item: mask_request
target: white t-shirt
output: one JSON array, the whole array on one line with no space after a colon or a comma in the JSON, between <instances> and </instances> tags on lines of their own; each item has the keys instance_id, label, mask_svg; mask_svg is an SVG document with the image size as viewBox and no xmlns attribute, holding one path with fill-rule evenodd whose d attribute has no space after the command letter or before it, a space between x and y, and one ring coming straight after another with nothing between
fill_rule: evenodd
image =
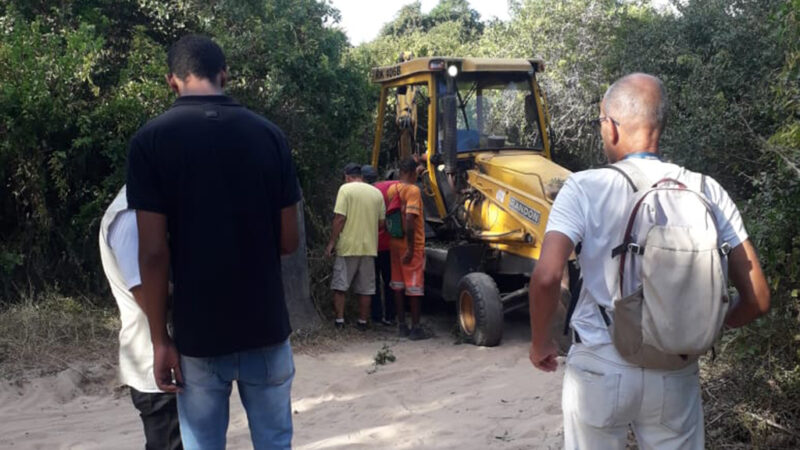
<instances>
[{"instance_id":1,"label":"white t-shirt","mask_svg":"<svg viewBox=\"0 0 800 450\"><path fill-rule=\"evenodd\" d=\"M105 213L101 225L99 244L103 268L120 312L121 328L119 334L119 369L121 382L141 392L151 393L160 392L156 384L153 371L153 352L147 318L135 300L130 290L141 284L138 261L138 232L135 211L127 208L126 191L124 186Z\"/></svg>"},{"instance_id":2,"label":"white t-shirt","mask_svg":"<svg viewBox=\"0 0 800 450\"><path fill-rule=\"evenodd\" d=\"M138 260L138 233L136 215L134 210L127 209L117 214L109 229L108 236L108 240L121 274L129 291L141 284Z\"/></svg>"},{"instance_id":3,"label":"white t-shirt","mask_svg":"<svg viewBox=\"0 0 800 450\"><path fill-rule=\"evenodd\" d=\"M583 283L578 302L570 323L585 345L590 346L612 343L610 335L597 304L611 311L614 287L619 262L611 257L612 249L620 244L627 217L627 210L630 200L635 195L627 180L617 171L606 168L581 171L572 175L560 190L549 215L546 232L557 231L567 236L576 246L581 242L581 251L578 257L583 279ZM706 177L705 194L712 205L720 230L720 239L735 248L748 238L738 209L721 185L710 177ZM654 183L664 178L675 178L683 181L690 172L680 166L655 159L630 158L632 162Z\"/></svg>"}]
</instances>

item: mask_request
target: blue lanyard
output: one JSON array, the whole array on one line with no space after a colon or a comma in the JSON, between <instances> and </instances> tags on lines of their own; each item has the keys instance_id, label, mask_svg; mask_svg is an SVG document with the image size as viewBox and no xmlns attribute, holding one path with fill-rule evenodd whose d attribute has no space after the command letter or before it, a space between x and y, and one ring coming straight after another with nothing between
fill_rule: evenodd
<instances>
[{"instance_id":1,"label":"blue lanyard","mask_svg":"<svg viewBox=\"0 0 800 450\"><path fill-rule=\"evenodd\" d=\"M636 152L638 153L633 153L629 154L622 158L624 160L630 158L648 159L652 159L661 160L661 156L656 153L650 152Z\"/></svg>"}]
</instances>

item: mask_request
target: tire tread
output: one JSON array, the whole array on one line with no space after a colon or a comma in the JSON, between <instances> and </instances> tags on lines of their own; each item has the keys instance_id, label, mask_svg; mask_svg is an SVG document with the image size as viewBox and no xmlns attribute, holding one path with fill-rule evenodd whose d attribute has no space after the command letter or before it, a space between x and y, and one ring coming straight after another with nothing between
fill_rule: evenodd
<instances>
[{"instance_id":1,"label":"tire tread","mask_svg":"<svg viewBox=\"0 0 800 450\"><path fill-rule=\"evenodd\" d=\"M501 343L503 332L503 321L504 313L497 286L492 277L487 274L479 272L474 272L464 276L459 283L459 293L466 289L472 294L475 319L475 331L470 338L475 345L491 347Z\"/></svg>"}]
</instances>

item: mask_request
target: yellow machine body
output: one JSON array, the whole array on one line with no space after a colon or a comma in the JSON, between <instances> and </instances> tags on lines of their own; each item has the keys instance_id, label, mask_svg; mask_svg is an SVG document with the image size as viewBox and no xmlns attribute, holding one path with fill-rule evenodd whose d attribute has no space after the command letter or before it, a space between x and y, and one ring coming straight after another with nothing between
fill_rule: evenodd
<instances>
[{"instance_id":1,"label":"yellow machine body","mask_svg":"<svg viewBox=\"0 0 800 450\"><path fill-rule=\"evenodd\" d=\"M546 132L549 128L549 117L545 100L534 74L545 70L542 61L533 59L505 59L436 57L411 59L404 53L396 65L374 68L371 73L372 81L382 86L372 160L374 167L378 165L386 106L390 88L408 87L395 101L397 121L404 120L405 129L417 126L417 115L413 107L413 92L420 86L426 86L431 99L437 98L436 76L446 72L449 66L455 64L459 73L529 73L539 128L542 132L542 147L539 151L507 149L489 152L485 151L458 154L459 160L472 159L475 167L466 171L465 177L470 187L482 195L461 199L466 213L466 230L471 237L496 249L534 260L538 258L548 216L555 193L571 172L551 161L550 141ZM436 221L448 214L442 191L443 178L435 175L443 168L434 164L429 156L422 181L424 195L432 198L439 217L425 217L430 221ZM436 141L440 114L437 101L430 101L427 107L427 155L433 155L437 150L430 144ZM399 158L409 155L408 133L401 133L401 142L398 148ZM410 117L414 123L406 122Z\"/></svg>"},{"instance_id":2,"label":"yellow machine body","mask_svg":"<svg viewBox=\"0 0 800 450\"><path fill-rule=\"evenodd\" d=\"M475 238L486 241L491 247L527 258L538 260L541 244L554 195L549 193L554 193L571 173L540 154L510 151L499 154L482 154L476 156L476 164L480 169L468 171L469 184L483 195L475 199L466 200L465 208L468 214L468 224L472 228Z\"/></svg>"}]
</instances>

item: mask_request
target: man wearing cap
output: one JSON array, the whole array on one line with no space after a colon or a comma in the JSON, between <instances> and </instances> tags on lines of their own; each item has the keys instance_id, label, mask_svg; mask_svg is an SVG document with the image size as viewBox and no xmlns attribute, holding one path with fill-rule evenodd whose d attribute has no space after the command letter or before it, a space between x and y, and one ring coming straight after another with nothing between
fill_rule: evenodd
<instances>
[{"instance_id":1,"label":"man wearing cap","mask_svg":"<svg viewBox=\"0 0 800 450\"><path fill-rule=\"evenodd\" d=\"M384 198L379 190L363 181L360 164L349 163L344 168L345 182L339 189L334 209L331 237L326 249L326 256L332 256L335 251L336 258L334 263L331 287L333 291L334 307L336 316L335 327L344 328L344 314L345 295L352 285L354 294L359 295L359 310L358 329L366 330L369 315L371 298L375 291L375 274L374 261L378 251L378 229L384 227L385 211Z\"/></svg>"},{"instance_id":2,"label":"man wearing cap","mask_svg":"<svg viewBox=\"0 0 800 450\"><path fill-rule=\"evenodd\" d=\"M371 313L373 323L381 323L385 325L392 325L395 319L395 310L393 296L393 292L390 287L391 279L390 236L387 230L381 227L378 236L378 252L375 261L375 269L376 291L372 298ZM389 180L377 182L378 174L375 168L371 165L365 165L361 167L363 180L378 189L383 196L385 206L389 206L387 192L390 186L400 181L394 180ZM378 285L383 286L384 302L382 302Z\"/></svg>"}]
</instances>

